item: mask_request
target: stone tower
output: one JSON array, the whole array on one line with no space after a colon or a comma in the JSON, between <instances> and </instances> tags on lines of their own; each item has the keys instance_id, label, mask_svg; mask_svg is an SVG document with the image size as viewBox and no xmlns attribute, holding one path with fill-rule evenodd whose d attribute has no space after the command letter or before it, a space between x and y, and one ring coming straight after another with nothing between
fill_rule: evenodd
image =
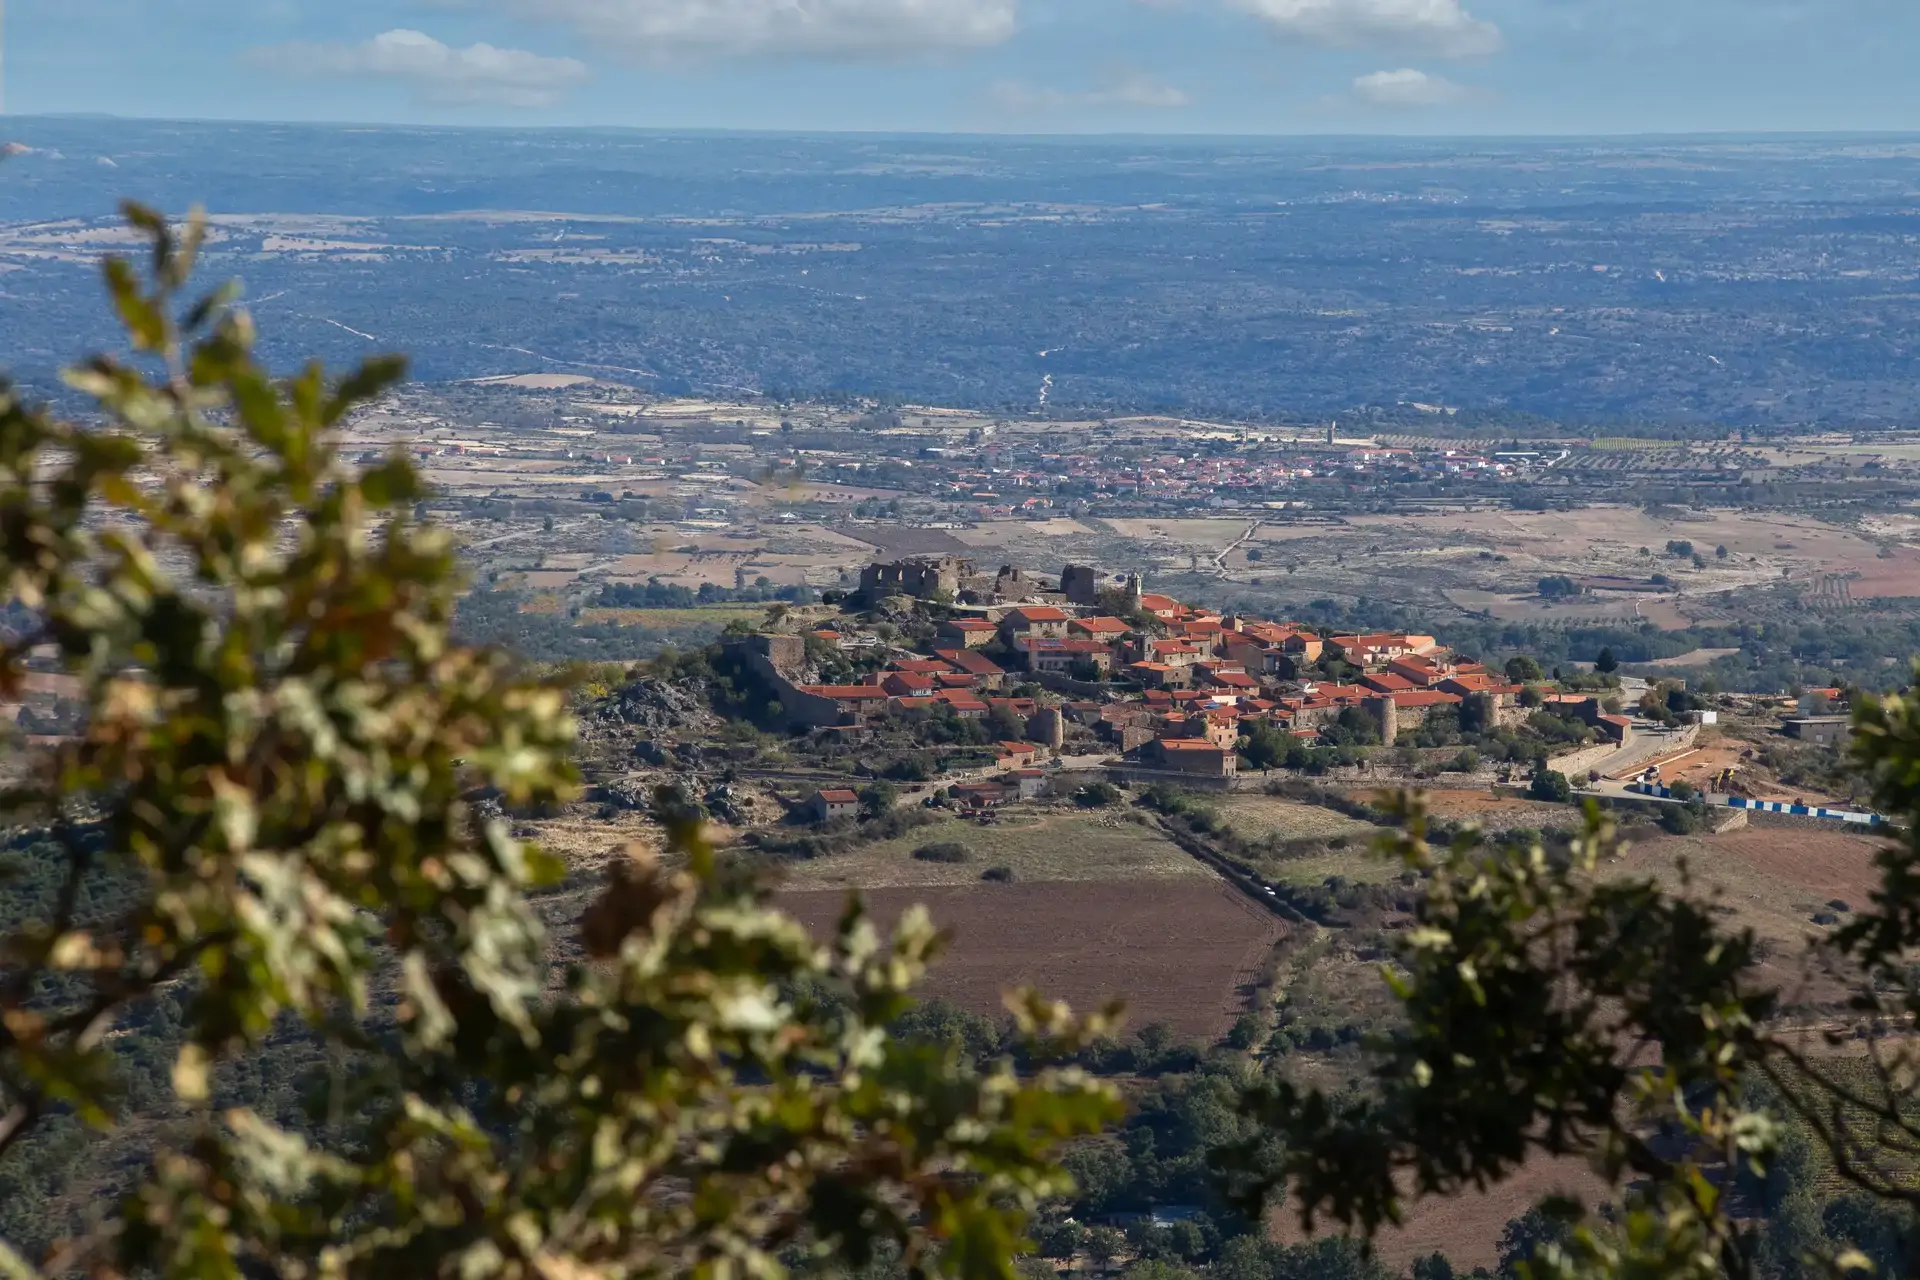
<instances>
[{"instance_id":1,"label":"stone tower","mask_svg":"<svg viewBox=\"0 0 1920 1280\"><path fill-rule=\"evenodd\" d=\"M1029 718L1025 729L1029 740L1058 752L1064 745L1064 719L1060 711L1053 707L1041 707Z\"/></svg>"},{"instance_id":2,"label":"stone tower","mask_svg":"<svg viewBox=\"0 0 1920 1280\"><path fill-rule=\"evenodd\" d=\"M1366 699L1363 705L1374 717L1379 730L1382 745L1393 746L1397 735L1397 706L1391 694L1384 694L1378 697Z\"/></svg>"},{"instance_id":3,"label":"stone tower","mask_svg":"<svg viewBox=\"0 0 1920 1280\"><path fill-rule=\"evenodd\" d=\"M1091 566L1068 564L1062 570L1059 587L1070 603L1080 605L1093 605L1096 601L1098 586L1098 576Z\"/></svg>"},{"instance_id":4,"label":"stone tower","mask_svg":"<svg viewBox=\"0 0 1920 1280\"><path fill-rule=\"evenodd\" d=\"M1143 586L1141 575L1137 572L1127 574L1125 586L1126 606L1129 612L1137 611L1141 608L1143 596Z\"/></svg>"}]
</instances>

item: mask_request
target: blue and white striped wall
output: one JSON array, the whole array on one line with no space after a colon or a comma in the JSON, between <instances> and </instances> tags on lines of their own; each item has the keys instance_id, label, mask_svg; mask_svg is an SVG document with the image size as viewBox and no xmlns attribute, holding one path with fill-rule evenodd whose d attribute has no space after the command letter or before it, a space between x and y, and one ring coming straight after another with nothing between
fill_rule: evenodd
<instances>
[{"instance_id":1,"label":"blue and white striped wall","mask_svg":"<svg viewBox=\"0 0 1920 1280\"><path fill-rule=\"evenodd\" d=\"M1729 808L1830 819L1859 825L1876 826L1886 821L1878 813L1835 810L1787 802L1755 800L1737 796L1729 796L1718 802ZM1662 798L1674 798L1671 788L1661 785L1642 783L1630 783L1627 789L1642 794Z\"/></svg>"}]
</instances>

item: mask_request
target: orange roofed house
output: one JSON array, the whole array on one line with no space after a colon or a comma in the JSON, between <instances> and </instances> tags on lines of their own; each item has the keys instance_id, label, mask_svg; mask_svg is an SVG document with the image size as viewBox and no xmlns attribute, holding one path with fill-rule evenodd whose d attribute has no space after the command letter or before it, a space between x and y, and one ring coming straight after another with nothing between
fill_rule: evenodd
<instances>
[{"instance_id":1,"label":"orange roofed house","mask_svg":"<svg viewBox=\"0 0 1920 1280\"><path fill-rule=\"evenodd\" d=\"M1383 668L1393 659L1409 655L1430 652L1438 646L1433 636L1390 633L1372 633L1361 635L1339 635L1328 641L1328 647L1341 659L1355 666L1366 668Z\"/></svg>"},{"instance_id":2,"label":"orange roofed house","mask_svg":"<svg viewBox=\"0 0 1920 1280\"><path fill-rule=\"evenodd\" d=\"M1112 648L1103 641L1082 637L1061 638L1030 636L1017 640L1016 647L1025 651L1028 669L1032 671L1069 673L1080 662L1090 663L1102 676L1111 670L1113 659Z\"/></svg>"},{"instance_id":3,"label":"orange roofed house","mask_svg":"<svg viewBox=\"0 0 1920 1280\"><path fill-rule=\"evenodd\" d=\"M1100 640L1111 643L1121 639L1133 629L1121 619L1102 616L1070 619L1067 626L1068 635Z\"/></svg>"},{"instance_id":4,"label":"orange roofed house","mask_svg":"<svg viewBox=\"0 0 1920 1280\"><path fill-rule=\"evenodd\" d=\"M850 789L822 789L815 792L807 801L806 812L812 821L821 822L857 815L859 802L856 792Z\"/></svg>"},{"instance_id":5,"label":"orange roofed house","mask_svg":"<svg viewBox=\"0 0 1920 1280\"><path fill-rule=\"evenodd\" d=\"M1048 638L1057 639L1066 637L1070 616L1054 606L1023 606L1010 611L1000 619L1000 630L1010 643L1017 637Z\"/></svg>"},{"instance_id":6,"label":"orange roofed house","mask_svg":"<svg viewBox=\"0 0 1920 1280\"><path fill-rule=\"evenodd\" d=\"M992 642L999 630L992 622L977 618L959 618L942 622L936 634L937 642L943 646L966 649L983 647Z\"/></svg>"},{"instance_id":7,"label":"orange roofed house","mask_svg":"<svg viewBox=\"0 0 1920 1280\"><path fill-rule=\"evenodd\" d=\"M1184 611L1184 606L1178 601L1166 595L1153 593L1144 593L1139 598L1140 608L1156 617L1166 620L1174 619Z\"/></svg>"}]
</instances>

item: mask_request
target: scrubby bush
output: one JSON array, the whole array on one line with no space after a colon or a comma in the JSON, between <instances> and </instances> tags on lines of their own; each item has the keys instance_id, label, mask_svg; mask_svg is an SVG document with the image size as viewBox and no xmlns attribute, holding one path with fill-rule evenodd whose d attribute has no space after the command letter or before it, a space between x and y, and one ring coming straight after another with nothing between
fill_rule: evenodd
<instances>
[{"instance_id":1,"label":"scrubby bush","mask_svg":"<svg viewBox=\"0 0 1920 1280\"><path fill-rule=\"evenodd\" d=\"M1531 798L1538 800L1559 803L1567 802L1572 797L1572 787L1565 775L1555 770L1539 769L1534 774L1529 785L1528 793Z\"/></svg>"},{"instance_id":2,"label":"scrubby bush","mask_svg":"<svg viewBox=\"0 0 1920 1280\"><path fill-rule=\"evenodd\" d=\"M1078 788L1071 797L1078 806L1085 808L1107 807L1116 803L1121 799L1121 793L1118 788L1103 780L1097 780Z\"/></svg>"},{"instance_id":3,"label":"scrubby bush","mask_svg":"<svg viewBox=\"0 0 1920 1280\"><path fill-rule=\"evenodd\" d=\"M914 849L911 856L916 860L934 863L957 864L967 862L970 857L970 852L964 844L952 841L930 843Z\"/></svg>"}]
</instances>

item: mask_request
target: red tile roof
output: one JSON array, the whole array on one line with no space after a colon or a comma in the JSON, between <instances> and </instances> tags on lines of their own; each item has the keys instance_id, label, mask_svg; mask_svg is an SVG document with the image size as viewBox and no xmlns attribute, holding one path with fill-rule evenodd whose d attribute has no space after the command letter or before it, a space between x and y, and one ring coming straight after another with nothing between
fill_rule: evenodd
<instances>
[{"instance_id":1,"label":"red tile roof","mask_svg":"<svg viewBox=\"0 0 1920 1280\"><path fill-rule=\"evenodd\" d=\"M887 691L877 685L858 684L860 685L825 685L799 686L801 691L836 700L866 700L883 699L888 696Z\"/></svg>"},{"instance_id":2,"label":"red tile roof","mask_svg":"<svg viewBox=\"0 0 1920 1280\"><path fill-rule=\"evenodd\" d=\"M1029 652L1052 653L1078 653L1085 654L1109 652L1111 648L1107 642L1091 638L1057 638L1037 637L1028 639L1024 642Z\"/></svg>"},{"instance_id":3,"label":"red tile roof","mask_svg":"<svg viewBox=\"0 0 1920 1280\"><path fill-rule=\"evenodd\" d=\"M1108 617L1091 617L1072 620L1071 627L1099 634L1120 634L1131 630L1130 625L1121 619Z\"/></svg>"},{"instance_id":4,"label":"red tile roof","mask_svg":"<svg viewBox=\"0 0 1920 1280\"><path fill-rule=\"evenodd\" d=\"M1003 675L1004 671L990 659L974 650L935 650L938 657L965 672L972 675L989 677Z\"/></svg>"},{"instance_id":5,"label":"red tile roof","mask_svg":"<svg viewBox=\"0 0 1920 1280\"><path fill-rule=\"evenodd\" d=\"M1004 616L1003 621L1011 621L1016 623L1053 622L1064 622L1069 620L1069 615L1056 607L1048 606L1024 606L1013 610Z\"/></svg>"},{"instance_id":6,"label":"red tile roof","mask_svg":"<svg viewBox=\"0 0 1920 1280\"><path fill-rule=\"evenodd\" d=\"M850 789L837 788L835 789L823 789L818 793L821 799L833 803L857 803L858 799L856 792Z\"/></svg>"}]
</instances>

